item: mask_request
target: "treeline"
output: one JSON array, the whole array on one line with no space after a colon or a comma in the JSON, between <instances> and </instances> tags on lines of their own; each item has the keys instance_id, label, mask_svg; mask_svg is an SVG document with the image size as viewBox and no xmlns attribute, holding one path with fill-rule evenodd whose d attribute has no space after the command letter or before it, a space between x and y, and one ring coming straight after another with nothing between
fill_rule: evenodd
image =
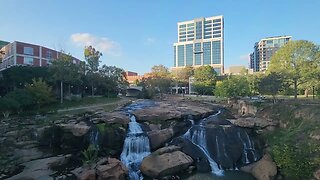
<instances>
[{"instance_id":1,"label":"treeline","mask_svg":"<svg viewBox=\"0 0 320 180\"><path fill-rule=\"evenodd\" d=\"M94 48L90 46L85 48L84 52L85 58L85 62L77 63L73 63L73 57L69 54L60 53L63 54L57 59L53 60L51 65L47 67L14 66L1 72L0 81L0 112L7 116L11 113L19 113L26 111L37 110L35 111L43 110L44 107L60 102L61 104L66 99L71 100L80 98L84 96L92 95L97 95L110 97L114 97L127 86L126 76L124 70L113 66L102 65L100 68L100 58L102 54Z\"/></svg>"},{"instance_id":2,"label":"treeline","mask_svg":"<svg viewBox=\"0 0 320 180\"><path fill-rule=\"evenodd\" d=\"M154 66L147 78L143 79L135 83L143 87L143 97L151 97L156 93L169 93L177 90L183 94L191 81L192 85L192 90L198 94L203 95L212 95L231 98L260 95L270 95L275 99L276 95L289 95L297 97L300 94L304 94L307 96L313 92L320 95L320 51L318 46L311 42L301 40L299 41L292 41L287 44L276 52L271 59L268 70L265 72L250 74L244 69L240 75L221 76L217 76L217 74L211 66L202 66L197 68L187 67L170 71L167 67L160 65Z\"/></svg>"}]
</instances>

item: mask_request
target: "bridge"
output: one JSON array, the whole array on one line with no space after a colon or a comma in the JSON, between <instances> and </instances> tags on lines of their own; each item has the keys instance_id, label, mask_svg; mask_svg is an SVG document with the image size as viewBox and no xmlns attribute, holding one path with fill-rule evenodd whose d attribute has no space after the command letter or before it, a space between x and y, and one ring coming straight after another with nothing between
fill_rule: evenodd
<instances>
[{"instance_id":1,"label":"bridge","mask_svg":"<svg viewBox=\"0 0 320 180\"><path fill-rule=\"evenodd\" d=\"M142 91L142 86L131 86L127 88L126 91L126 96L129 97L137 97Z\"/></svg>"}]
</instances>

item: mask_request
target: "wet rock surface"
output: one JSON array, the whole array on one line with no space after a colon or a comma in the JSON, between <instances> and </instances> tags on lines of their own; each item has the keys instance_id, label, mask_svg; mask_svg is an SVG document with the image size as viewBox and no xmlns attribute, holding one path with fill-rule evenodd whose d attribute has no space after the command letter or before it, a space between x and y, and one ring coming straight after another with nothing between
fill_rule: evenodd
<instances>
[{"instance_id":1,"label":"wet rock surface","mask_svg":"<svg viewBox=\"0 0 320 180\"><path fill-rule=\"evenodd\" d=\"M269 154L265 154L262 159L261 159L257 162L254 163L247 166L242 167L241 170L245 172L251 173L257 180L273 180L277 173L277 167L276 165Z\"/></svg>"},{"instance_id":2,"label":"wet rock surface","mask_svg":"<svg viewBox=\"0 0 320 180\"><path fill-rule=\"evenodd\" d=\"M170 146L159 149L143 159L142 163L140 168L143 174L147 175L148 177L157 178L163 177L168 175L172 175L180 172L187 169L193 162L193 160L191 157L180 151L181 148L177 146Z\"/></svg>"}]
</instances>

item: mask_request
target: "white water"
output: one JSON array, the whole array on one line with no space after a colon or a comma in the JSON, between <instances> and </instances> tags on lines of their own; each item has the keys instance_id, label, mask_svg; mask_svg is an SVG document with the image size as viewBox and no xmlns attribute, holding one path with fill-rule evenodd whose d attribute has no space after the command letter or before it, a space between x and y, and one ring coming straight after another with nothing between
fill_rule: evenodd
<instances>
[{"instance_id":1,"label":"white water","mask_svg":"<svg viewBox=\"0 0 320 180\"><path fill-rule=\"evenodd\" d=\"M250 137L249 139L249 135L245 132L245 136L244 140L243 138L240 133L241 132L238 132L238 136L241 141L243 145L244 162L245 164L249 164L250 162L248 157L249 153L251 153L253 157L253 160L256 161L257 159L256 155L254 149L255 151L254 143L252 143Z\"/></svg>"},{"instance_id":2,"label":"white water","mask_svg":"<svg viewBox=\"0 0 320 180\"><path fill-rule=\"evenodd\" d=\"M211 172L219 176L222 176L223 174L223 170L219 169L218 165L211 157L207 149L206 138L206 131L204 127L203 126L202 127L204 119L200 124L198 128L199 129L194 130L192 134L191 135L190 129L195 126L192 126L183 136L183 137L189 140L200 149L204 153L208 160L211 168ZM220 112L220 111L216 114L212 116L214 116L218 115Z\"/></svg>"},{"instance_id":3,"label":"white water","mask_svg":"<svg viewBox=\"0 0 320 180\"><path fill-rule=\"evenodd\" d=\"M135 115L131 115L130 120L131 120L129 124L129 133L128 133L124 143L124 147L120 157L122 162L125 164L129 171L129 174L130 180L136 180L143 179L143 177L139 169L141 163L144 157L148 156L150 153L150 149L149 140L147 136L143 134L143 132L140 126L136 121Z\"/></svg>"}]
</instances>

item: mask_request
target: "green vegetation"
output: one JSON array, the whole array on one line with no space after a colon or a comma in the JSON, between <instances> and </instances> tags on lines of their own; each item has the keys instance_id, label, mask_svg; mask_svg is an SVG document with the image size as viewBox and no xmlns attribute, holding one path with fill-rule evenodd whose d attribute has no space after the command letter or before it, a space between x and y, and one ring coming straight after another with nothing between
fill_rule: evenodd
<instances>
[{"instance_id":1,"label":"green vegetation","mask_svg":"<svg viewBox=\"0 0 320 180\"><path fill-rule=\"evenodd\" d=\"M270 146L272 156L276 163L279 168L280 172L285 176L285 179L309 179L314 171L320 164L320 143L314 140L309 137L312 132L320 128L319 121L314 118L320 113L316 106L314 107L309 107L305 108L300 105L285 105L273 105L272 111L268 112L274 114L273 118L279 120L281 123L286 124L284 128L279 128L272 132L265 134L266 143ZM306 114L303 119L294 117L295 112L302 109L307 109ZM314 116L310 115L309 111L310 112L314 113Z\"/></svg>"},{"instance_id":2,"label":"green vegetation","mask_svg":"<svg viewBox=\"0 0 320 180\"><path fill-rule=\"evenodd\" d=\"M215 95L218 96L223 97L234 98L242 96L246 96L250 95L249 83L248 82L245 76L230 76L229 78L217 83L217 86L215 91Z\"/></svg>"},{"instance_id":3,"label":"green vegetation","mask_svg":"<svg viewBox=\"0 0 320 180\"><path fill-rule=\"evenodd\" d=\"M82 151L82 154L84 158L83 161L84 164L91 165L97 160L98 156L98 151L96 147L92 144L90 144L87 149Z\"/></svg>"},{"instance_id":4,"label":"green vegetation","mask_svg":"<svg viewBox=\"0 0 320 180\"><path fill-rule=\"evenodd\" d=\"M311 42L302 40L297 41L292 41L287 44L279 50L272 56L268 70L269 73L273 72L279 74L287 85L293 87L294 93L295 98L297 98L299 86L305 86L305 88L310 90L313 86L319 88L320 84L320 51L318 46Z\"/></svg>"},{"instance_id":5,"label":"green vegetation","mask_svg":"<svg viewBox=\"0 0 320 180\"><path fill-rule=\"evenodd\" d=\"M212 95L212 93L215 87L216 83L216 78L217 74L211 66L203 66L196 68L194 71L194 82L193 84L195 91L202 95Z\"/></svg>"}]
</instances>

